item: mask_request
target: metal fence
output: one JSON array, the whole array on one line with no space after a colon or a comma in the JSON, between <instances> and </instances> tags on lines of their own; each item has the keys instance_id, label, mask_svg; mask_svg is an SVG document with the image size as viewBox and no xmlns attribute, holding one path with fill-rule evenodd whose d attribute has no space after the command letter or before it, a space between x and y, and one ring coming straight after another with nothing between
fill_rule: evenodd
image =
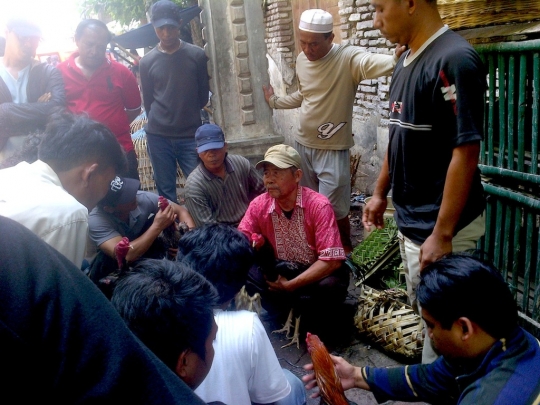
<instances>
[{"instance_id":1,"label":"metal fence","mask_svg":"<svg viewBox=\"0 0 540 405\"><path fill-rule=\"evenodd\" d=\"M479 246L498 267L514 292L524 325L536 335L540 335L540 221L540 178L538 145L540 122L540 40L526 41L475 46L488 70L488 90L486 95L485 140L482 146L480 167L483 177L485 191L488 197L486 227L486 234Z\"/></svg>"}]
</instances>

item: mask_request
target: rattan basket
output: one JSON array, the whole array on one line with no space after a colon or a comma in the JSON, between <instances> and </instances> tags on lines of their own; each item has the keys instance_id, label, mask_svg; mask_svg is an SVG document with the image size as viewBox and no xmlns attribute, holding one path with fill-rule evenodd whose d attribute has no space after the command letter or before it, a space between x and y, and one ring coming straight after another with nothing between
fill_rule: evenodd
<instances>
[{"instance_id":1,"label":"rattan basket","mask_svg":"<svg viewBox=\"0 0 540 405\"><path fill-rule=\"evenodd\" d=\"M359 299L358 309L354 319L355 324L361 335L366 337L375 344L381 347L388 352L404 356L415 360L421 356L423 344L423 323L421 317L408 305L403 302L408 298L406 292L399 289L393 289L382 291L363 286Z\"/></svg>"},{"instance_id":2,"label":"rattan basket","mask_svg":"<svg viewBox=\"0 0 540 405\"><path fill-rule=\"evenodd\" d=\"M438 0L438 8L444 23L454 30L511 23L526 22L536 20L540 20L540 0Z\"/></svg>"},{"instance_id":3,"label":"rattan basket","mask_svg":"<svg viewBox=\"0 0 540 405\"><path fill-rule=\"evenodd\" d=\"M147 121L145 112L143 112L131 123L130 127L132 135L131 135L138 161L138 171L141 184L141 189L147 191L156 191L153 169L148 153L147 146L146 134L144 130L144 126ZM185 177L177 163L177 187L180 188L185 186Z\"/></svg>"},{"instance_id":4,"label":"rattan basket","mask_svg":"<svg viewBox=\"0 0 540 405\"><path fill-rule=\"evenodd\" d=\"M145 124L147 123L147 119L145 111L142 112L132 121L130 125L130 130L131 134L134 134L140 130L143 129Z\"/></svg>"},{"instance_id":5,"label":"rattan basket","mask_svg":"<svg viewBox=\"0 0 540 405\"><path fill-rule=\"evenodd\" d=\"M139 177L141 182L141 189L147 191L152 191L156 190L156 187L154 179L153 170L147 150L146 132L141 128L132 135L132 139L137 156Z\"/></svg>"}]
</instances>

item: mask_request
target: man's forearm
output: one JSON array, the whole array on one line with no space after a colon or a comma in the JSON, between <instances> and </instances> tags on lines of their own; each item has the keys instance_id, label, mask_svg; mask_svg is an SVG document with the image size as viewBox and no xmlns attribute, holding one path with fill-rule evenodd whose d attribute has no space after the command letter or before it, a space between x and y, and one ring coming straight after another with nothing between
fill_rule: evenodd
<instances>
[{"instance_id":1,"label":"man's forearm","mask_svg":"<svg viewBox=\"0 0 540 405\"><path fill-rule=\"evenodd\" d=\"M471 187L475 171L477 170L478 158L480 146L479 142L460 146L454 149L451 161L447 173L441 206L433 232L433 234L442 238L452 238L454 234L457 224L466 205Z\"/></svg>"},{"instance_id":2,"label":"man's forearm","mask_svg":"<svg viewBox=\"0 0 540 405\"><path fill-rule=\"evenodd\" d=\"M329 276L342 265L342 260L331 260L325 261L321 260L317 260L306 270L295 278L291 280L289 280L291 289L295 290L304 286L312 284L324 278Z\"/></svg>"},{"instance_id":3,"label":"man's forearm","mask_svg":"<svg viewBox=\"0 0 540 405\"><path fill-rule=\"evenodd\" d=\"M382 199L386 198L391 188L391 184L389 175L388 154L388 150L385 155L379 176L376 185L373 195Z\"/></svg>"},{"instance_id":4,"label":"man's forearm","mask_svg":"<svg viewBox=\"0 0 540 405\"><path fill-rule=\"evenodd\" d=\"M275 94L270 97L269 102L269 107L276 109L290 109L297 108L301 106L303 100L303 96L297 91L290 95L279 97Z\"/></svg>"}]
</instances>

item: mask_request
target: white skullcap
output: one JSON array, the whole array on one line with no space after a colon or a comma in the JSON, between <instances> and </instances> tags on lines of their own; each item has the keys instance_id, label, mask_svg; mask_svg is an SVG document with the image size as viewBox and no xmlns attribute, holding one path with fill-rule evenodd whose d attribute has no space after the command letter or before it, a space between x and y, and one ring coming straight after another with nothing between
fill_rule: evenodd
<instances>
[{"instance_id":1,"label":"white skullcap","mask_svg":"<svg viewBox=\"0 0 540 405\"><path fill-rule=\"evenodd\" d=\"M323 10L319 9L309 9L304 11L301 15L299 26L300 30L316 33L328 33L333 31L333 19L331 14Z\"/></svg>"}]
</instances>

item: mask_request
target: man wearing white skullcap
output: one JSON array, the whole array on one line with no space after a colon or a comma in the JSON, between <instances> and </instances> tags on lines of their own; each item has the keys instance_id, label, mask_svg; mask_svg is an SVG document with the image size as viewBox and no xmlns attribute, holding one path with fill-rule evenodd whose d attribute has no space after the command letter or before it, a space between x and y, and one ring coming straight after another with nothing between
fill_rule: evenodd
<instances>
[{"instance_id":1,"label":"man wearing white skullcap","mask_svg":"<svg viewBox=\"0 0 540 405\"><path fill-rule=\"evenodd\" d=\"M297 35L303 52L297 56L296 71L300 89L293 94L282 97L276 96L271 85L263 87L265 97L271 108L282 109L300 108L300 118L293 145L302 157L302 169L304 173L302 184L326 196L332 204L336 217L344 250L348 253L352 250L348 215L350 207L350 149L354 144L352 130L352 112L357 86L361 81L391 74L397 58L393 56L367 53L357 46L333 44L333 19L331 14L321 9L310 9L303 12L300 19ZM398 57L403 51L405 47L399 47Z\"/></svg>"}]
</instances>

